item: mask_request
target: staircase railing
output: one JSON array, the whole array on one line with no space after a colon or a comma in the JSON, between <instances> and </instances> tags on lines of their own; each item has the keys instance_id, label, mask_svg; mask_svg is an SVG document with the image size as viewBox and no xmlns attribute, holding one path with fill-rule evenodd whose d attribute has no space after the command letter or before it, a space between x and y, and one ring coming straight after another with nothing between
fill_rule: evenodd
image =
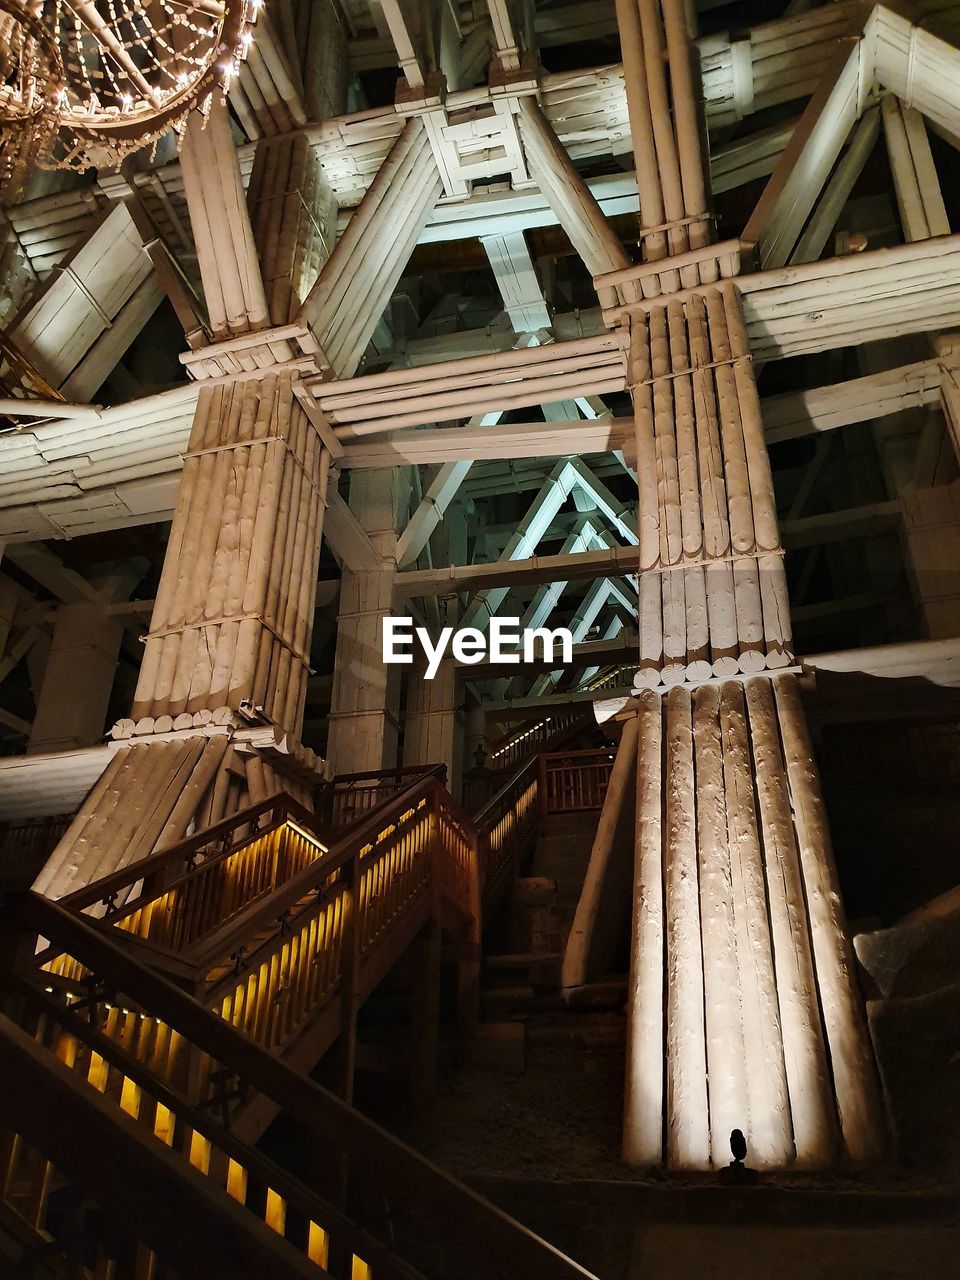
<instances>
[{"instance_id":1,"label":"staircase railing","mask_svg":"<svg viewBox=\"0 0 960 1280\"><path fill-rule=\"evenodd\" d=\"M488 766L493 770L500 772L514 769L559 735L588 721L591 713L588 708L560 712L541 721L526 725L506 735L491 747Z\"/></svg>"},{"instance_id":2,"label":"staircase railing","mask_svg":"<svg viewBox=\"0 0 960 1280\"><path fill-rule=\"evenodd\" d=\"M351 1005L362 1003L439 907L449 929L478 951L482 905L506 885L538 818L536 769L528 765L471 821L433 773L420 772L412 785L371 812L328 849L307 828L308 815L286 796L274 797L164 852L142 860L64 900L62 904L122 933L143 961L173 977L207 1006L262 1045L309 1070L339 1037ZM73 956L58 950L53 942L38 958L49 982L71 991L89 977ZM178 1051L177 1044L154 1045L148 1037L143 1049L167 1059Z\"/></svg>"},{"instance_id":3,"label":"staircase railing","mask_svg":"<svg viewBox=\"0 0 960 1280\"><path fill-rule=\"evenodd\" d=\"M538 794L540 782L537 757L533 757L509 778L473 818L473 825L476 832L482 868L482 893L488 899L502 887L506 871L512 866L539 820Z\"/></svg>"},{"instance_id":4,"label":"staircase railing","mask_svg":"<svg viewBox=\"0 0 960 1280\"><path fill-rule=\"evenodd\" d=\"M338 775L322 788L317 799L317 826L332 836L342 835L367 813L414 783L422 776L435 776L441 781L446 781L446 766L442 764L397 767L389 769Z\"/></svg>"},{"instance_id":5,"label":"staircase railing","mask_svg":"<svg viewBox=\"0 0 960 1280\"><path fill-rule=\"evenodd\" d=\"M607 748L542 754L539 758L539 791L543 814L595 810L602 808L616 756L616 748Z\"/></svg>"},{"instance_id":6,"label":"staircase railing","mask_svg":"<svg viewBox=\"0 0 960 1280\"><path fill-rule=\"evenodd\" d=\"M5 1199L38 1231L57 1234L51 1162L85 1195L102 1187L112 1212L130 1207L130 1217L118 1232L108 1221L95 1243L117 1280L149 1275L157 1258L185 1277L227 1273L245 1280L329 1274L340 1280L410 1280L415 1276L564 1280L588 1275L575 1263L204 1007L84 918L32 893L7 897L0 910L4 936L21 961L0 969L4 997L0 1033L8 1073L0 1113L16 1136L3 1147ZM305 1136L329 1192L322 1194L245 1142L237 1127L250 1096L263 1096ZM41 936L88 976L78 993L53 985L31 959ZM211 1263L209 1251L216 1232L225 1232L219 1263ZM198 1058L207 1064L200 1093L192 1092ZM197 1237L192 1258L182 1242ZM264 1226L278 1238L271 1249Z\"/></svg>"}]
</instances>

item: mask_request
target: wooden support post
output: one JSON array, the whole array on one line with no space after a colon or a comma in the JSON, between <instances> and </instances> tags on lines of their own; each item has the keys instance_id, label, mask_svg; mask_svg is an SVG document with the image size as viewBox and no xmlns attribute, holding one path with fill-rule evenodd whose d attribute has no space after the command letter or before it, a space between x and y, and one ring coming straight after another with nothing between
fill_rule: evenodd
<instances>
[{"instance_id":1,"label":"wooden support post","mask_svg":"<svg viewBox=\"0 0 960 1280\"><path fill-rule=\"evenodd\" d=\"M667 1159L673 1168L703 1168L710 1161L710 1139L707 1096L707 1067L704 1031L704 994L696 831L694 759L690 692L676 687L665 696L666 755L663 766L670 781L666 790L664 885L666 927L667 1127Z\"/></svg>"},{"instance_id":2,"label":"wooden support post","mask_svg":"<svg viewBox=\"0 0 960 1280\"><path fill-rule=\"evenodd\" d=\"M181 155L184 187L198 253L205 300L212 333L216 339L263 328L269 323L269 312L226 108L222 102L214 99L206 119L196 112L190 114Z\"/></svg>"},{"instance_id":3,"label":"wooden support post","mask_svg":"<svg viewBox=\"0 0 960 1280\"><path fill-rule=\"evenodd\" d=\"M461 792L461 752L462 734L458 732L457 670L451 659L442 661L433 679L427 681L423 667L413 667L408 676L406 708L404 718L403 765L443 763L447 769L447 788L458 797Z\"/></svg>"},{"instance_id":4,"label":"wooden support post","mask_svg":"<svg viewBox=\"0 0 960 1280\"><path fill-rule=\"evenodd\" d=\"M349 773L380 769L396 763L398 741L401 667L383 663L383 620L394 612L397 513L401 506L400 488L407 480L399 473L381 472L358 473L351 485L351 501L364 524L360 528L378 567L345 569L341 583L337 639L327 753L336 772Z\"/></svg>"},{"instance_id":5,"label":"wooden support post","mask_svg":"<svg viewBox=\"0 0 960 1280\"><path fill-rule=\"evenodd\" d=\"M900 216L905 239L910 242L950 234L950 227L923 117L914 107L906 107L889 93L882 98L881 107L884 131Z\"/></svg>"},{"instance_id":6,"label":"wooden support post","mask_svg":"<svg viewBox=\"0 0 960 1280\"><path fill-rule=\"evenodd\" d=\"M660 697L650 690L639 694L637 765L636 853L633 886L632 946L627 995L628 1027L624 1112L623 1159L641 1168L659 1164L663 1153L663 1090L665 1043L664 1012L664 921L662 837L662 730Z\"/></svg>"},{"instance_id":7,"label":"wooden support post","mask_svg":"<svg viewBox=\"0 0 960 1280\"><path fill-rule=\"evenodd\" d=\"M783 675L774 680L774 688L810 926L810 935L845 1155L852 1164L861 1165L877 1161L884 1147L883 1108L860 994L857 989L856 966L846 927L819 778L795 676Z\"/></svg>"}]
</instances>

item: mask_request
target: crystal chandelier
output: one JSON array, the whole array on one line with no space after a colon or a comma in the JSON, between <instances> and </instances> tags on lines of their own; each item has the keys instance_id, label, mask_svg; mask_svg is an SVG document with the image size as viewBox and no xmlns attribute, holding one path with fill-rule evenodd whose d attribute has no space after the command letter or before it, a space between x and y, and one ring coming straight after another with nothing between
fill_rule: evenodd
<instances>
[{"instance_id":1,"label":"crystal chandelier","mask_svg":"<svg viewBox=\"0 0 960 1280\"><path fill-rule=\"evenodd\" d=\"M0 188L7 203L31 166L83 168L116 164L122 157L182 125L190 109L203 108L214 91L225 91L252 41L255 20L264 0L0 0Z\"/></svg>"}]
</instances>

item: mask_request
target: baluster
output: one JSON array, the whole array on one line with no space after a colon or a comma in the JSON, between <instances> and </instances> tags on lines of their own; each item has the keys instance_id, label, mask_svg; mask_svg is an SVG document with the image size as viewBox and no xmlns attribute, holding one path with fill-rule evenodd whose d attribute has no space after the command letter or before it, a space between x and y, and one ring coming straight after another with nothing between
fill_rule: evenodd
<instances>
[{"instance_id":1,"label":"baluster","mask_svg":"<svg viewBox=\"0 0 960 1280\"><path fill-rule=\"evenodd\" d=\"M287 1207L285 1199L277 1192L267 1187L264 1219L267 1226L281 1236L285 1236L286 1228L286 1211Z\"/></svg>"},{"instance_id":2,"label":"baluster","mask_svg":"<svg viewBox=\"0 0 960 1280\"><path fill-rule=\"evenodd\" d=\"M324 1270L328 1270L329 1254L329 1237L327 1231L311 1219L308 1224L307 1245L307 1256L310 1261L315 1263Z\"/></svg>"}]
</instances>

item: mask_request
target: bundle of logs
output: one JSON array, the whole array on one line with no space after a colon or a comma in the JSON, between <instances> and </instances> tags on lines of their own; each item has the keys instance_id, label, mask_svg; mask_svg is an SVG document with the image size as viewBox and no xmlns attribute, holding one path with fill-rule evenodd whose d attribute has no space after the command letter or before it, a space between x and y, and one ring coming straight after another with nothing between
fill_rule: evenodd
<instances>
[{"instance_id":1,"label":"bundle of logs","mask_svg":"<svg viewBox=\"0 0 960 1280\"><path fill-rule=\"evenodd\" d=\"M202 831L234 813L284 791L307 806L323 772L315 755L303 748L269 742L268 731L240 732L207 724L201 732L154 734L119 742L108 765L80 808L35 883L36 890L55 900L181 841L192 831ZM118 737L123 735L130 722L120 721Z\"/></svg>"},{"instance_id":2,"label":"bundle of logs","mask_svg":"<svg viewBox=\"0 0 960 1280\"><path fill-rule=\"evenodd\" d=\"M299 318L310 325L331 367L342 377L349 377L358 368L383 309L383 300L391 295L443 188L440 176L425 128L418 118L409 119L332 253L328 264L306 297Z\"/></svg>"},{"instance_id":3,"label":"bundle of logs","mask_svg":"<svg viewBox=\"0 0 960 1280\"><path fill-rule=\"evenodd\" d=\"M726 1165L732 1128L749 1132L751 1162L757 1167L825 1168L838 1162L861 1164L876 1159L882 1147L882 1110L836 878L824 805L795 674L673 690L662 697L648 689L639 694L637 749L637 833L626 1099L625 1157L642 1165L666 1160L675 1169Z\"/></svg>"},{"instance_id":4,"label":"bundle of logs","mask_svg":"<svg viewBox=\"0 0 960 1280\"><path fill-rule=\"evenodd\" d=\"M131 717L171 717L228 708L288 729L297 726L306 694L313 604L329 459L316 432L293 395L291 372L201 388L166 557Z\"/></svg>"},{"instance_id":5,"label":"bundle of logs","mask_svg":"<svg viewBox=\"0 0 960 1280\"><path fill-rule=\"evenodd\" d=\"M257 149L247 194L247 200L272 324L283 326L297 319L300 306L328 258L336 237L337 202L313 148L303 134L263 142Z\"/></svg>"},{"instance_id":6,"label":"bundle of logs","mask_svg":"<svg viewBox=\"0 0 960 1280\"><path fill-rule=\"evenodd\" d=\"M640 201L641 247L644 261L655 261L705 247L712 238L712 219L709 213L690 44L684 5L666 0L617 0L616 9L621 41L627 98ZM717 280L716 264L709 257L705 261L643 279L645 296Z\"/></svg>"},{"instance_id":7,"label":"bundle of logs","mask_svg":"<svg viewBox=\"0 0 960 1280\"><path fill-rule=\"evenodd\" d=\"M733 286L722 285L631 317L629 378L635 407L640 543L640 683L654 685L727 676L786 666L791 662L789 612L772 481L746 336Z\"/></svg>"}]
</instances>

